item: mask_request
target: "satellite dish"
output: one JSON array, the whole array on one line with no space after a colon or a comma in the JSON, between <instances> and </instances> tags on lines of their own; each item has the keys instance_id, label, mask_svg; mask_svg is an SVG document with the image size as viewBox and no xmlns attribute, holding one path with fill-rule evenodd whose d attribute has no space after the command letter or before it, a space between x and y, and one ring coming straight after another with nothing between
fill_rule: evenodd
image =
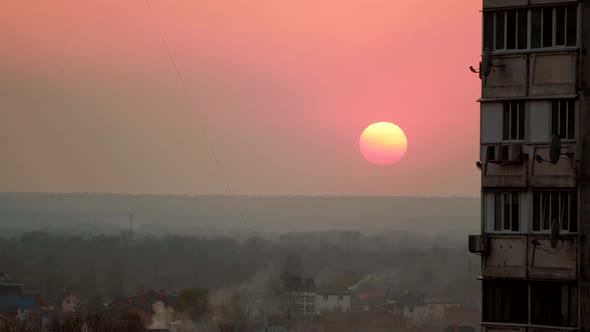
<instances>
[{"instance_id":1,"label":"satellite dish","mask_svg":"<svg viewBox=\"0 0 590 332\"><path fill-rule=\"evenodd\" d=\"M551 229L551 233L550 242L552 248L556 248L558 243L558 240L561 228L561 224L557 218L552 219Z\"/></svg>"},{"instance_id":2,"label":"satellite dish","mask_svg":"<svg viewBox=\"0 0 590 332\"><path fill-rule=\"evenodd\" d=\"M492 69L493 65L492 58L492 51L488 48L486 48L483 54L483 58L480 67L480 76L482 76L487 77L490 73Z\"/></svg>"},{"instance_id":3,"label":"satellite dish","mask_svg":"<svg viewBox=\"0 0 590 332\"><path fill-rule=\"evenodd\" d=\"M557 164L561 155L561 143L559 135L555 134L553 134L551 139L549 155L550 159L550 163Z\"/></svg>"}]
</instances>

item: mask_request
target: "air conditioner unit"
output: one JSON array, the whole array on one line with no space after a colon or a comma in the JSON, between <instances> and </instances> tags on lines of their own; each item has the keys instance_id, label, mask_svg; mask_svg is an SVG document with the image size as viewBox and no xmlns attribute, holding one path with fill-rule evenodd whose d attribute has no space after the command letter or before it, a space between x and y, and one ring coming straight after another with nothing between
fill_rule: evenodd
<instances>
[{"instance_id":1,"label":"air conditioner unit","mask_svg":"<svg viewBox=\"0 0 590 332\"><path fill-rule=\"evenodd\" d=\"M488 145L486 151L486 160L487 162L496 163L500 161L499 158L499 150L500 146L498 145Z\"/></svg>"},{"instance_id":2,"label":"air conditioner unit","mask_svg":"<svg viewBox=\"0 0 590 332\"><path fill-rule=\"evenodd\" d=\"M474 253L483 253L487 252L487 236L484 234L480 234L476 235L469 235L468 238L468 246L469 252Z\"/></svg>"}]
</instances>

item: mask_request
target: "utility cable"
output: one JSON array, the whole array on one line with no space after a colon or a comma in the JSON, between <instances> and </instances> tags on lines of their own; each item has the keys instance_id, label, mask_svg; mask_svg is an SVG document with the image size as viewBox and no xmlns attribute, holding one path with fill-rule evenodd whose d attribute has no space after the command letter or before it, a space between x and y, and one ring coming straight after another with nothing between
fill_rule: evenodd
<instances>
[{"instance_id":1,"label":"utility cable","mask_svg":"<svg viewBox=\"0 0 590 332\"><path fill-rule=\"evenodd\" d=\"M199 128L202 134L205 139L211 154L222 177L226 187L230 195L233 199L235 207L238 213L244 227L246 227L245 219L239 206L237 197L234 193L230 183L218 157L211 140L204 127L202 118L195 105L187 88L184 80L173 57L164 34L159 24L153 8L148 0L144 0L149 10L152 22L158 31L163 45L177 77L182 87L182 89L191 108L197 110L196 114L197 114L199 124Z\"/></svg>"},{"instance_id":2,"label":"utility cable","mask_svg":"<svg viewBox=\"0 0 590 332\"><path fill-rule=\"evenodd\" d=\"M187 100L192 109L197 109L188 91L185 83L172 54L165 37L159 24L153 9L149 1L150 0L144 0L150 12L151 18L159 33L161 40L177 77L181 85ZM223 168L216 153L212 143L202 123L202 118L198 112L196 112L199 121L199 128L205 139L211 154L222 177L230 195L234 196L232 188Z\"/></svg>"}]
</instances>

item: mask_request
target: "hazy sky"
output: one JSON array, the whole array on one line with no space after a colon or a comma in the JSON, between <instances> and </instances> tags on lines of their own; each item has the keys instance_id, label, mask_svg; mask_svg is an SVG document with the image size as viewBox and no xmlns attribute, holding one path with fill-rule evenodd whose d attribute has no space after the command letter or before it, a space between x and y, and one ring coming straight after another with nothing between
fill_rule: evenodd
<instances>
[{"instance_id":1,"label":"hazy sky","mask_svg":"<svg viewBox=\"0 0 590 332\"><path fill-rule=\"evenodd\" d=\"M351 194L428 196L475 195L479 194L479 172L474 165L478 157L479 133L478 95L480 80L467 69L479 61L481 31L480 2L471 0L295 0L212 0L204 1L150 0L154 18L144 0L1 1L0 7L0 191L105 192L203 194L229 194L201 127L210 140L234 194ZM365 126L378 121L394 122L406 132L409 146L405 158L393 166L372 166L359 154L358 139ZM189 104L159 36L162 31L194 104Z\"/></svg>"}]
</instances>

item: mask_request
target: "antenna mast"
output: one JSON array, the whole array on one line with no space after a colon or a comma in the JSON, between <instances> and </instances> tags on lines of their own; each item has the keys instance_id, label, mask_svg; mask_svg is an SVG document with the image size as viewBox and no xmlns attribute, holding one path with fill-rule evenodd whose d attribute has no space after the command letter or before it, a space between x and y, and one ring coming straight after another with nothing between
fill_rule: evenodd
<instances>
[{"instance_id":1,"label":"antenna mast","mask_svg":"<svg viewBox=\"0 0 590 332\"><path fill-rule=\"evenodd\" d=\"M133 216L134 218L133 214L130 215L129 226L129 236L131 239L132 235L132 230Z\"/></svg>"}]
</instances>

